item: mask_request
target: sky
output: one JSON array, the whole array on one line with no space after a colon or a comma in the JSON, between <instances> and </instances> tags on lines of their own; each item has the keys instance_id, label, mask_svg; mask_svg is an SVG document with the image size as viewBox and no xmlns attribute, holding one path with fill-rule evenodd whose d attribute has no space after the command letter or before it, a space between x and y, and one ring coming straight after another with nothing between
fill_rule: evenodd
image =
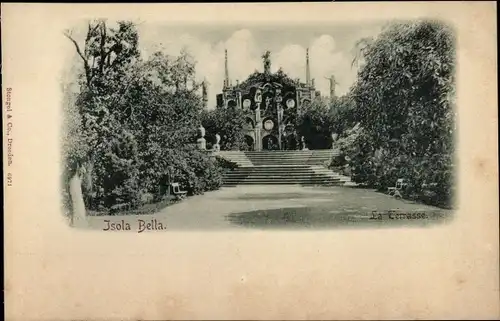
<instances>
[{"instance_id":1,"label":"sky","mask_svg":"<svg viewBox=\"0 0 500 321\"><path fill-rule=\"evenodd\" d=\"M236 80L243 81L256 70L263 71L262 54L267 50L271 51L271 71L275 73L280 67L292 78L299 78L304 82L306 75L306 48L309 48L311 78L315 79L316 88L324 95L329 95L329 78L333 73L338 83L336 91L339 96L347 92L356 79L357 71L356 66L351 66L356 41L364 37L373 37L379 34L386 21L376 21L360 24L305 24L233 25L221 24L173 25L158 23L138 22L139 40L139 47L144 58L159 50L176 57L184 47L197 61L195 78L199 81L206 79L208 83L209 109L215 108L216 94L221 93L224 76L224 49L228 50L229 79L236 85Z\"/></svg>"}]
</instances>

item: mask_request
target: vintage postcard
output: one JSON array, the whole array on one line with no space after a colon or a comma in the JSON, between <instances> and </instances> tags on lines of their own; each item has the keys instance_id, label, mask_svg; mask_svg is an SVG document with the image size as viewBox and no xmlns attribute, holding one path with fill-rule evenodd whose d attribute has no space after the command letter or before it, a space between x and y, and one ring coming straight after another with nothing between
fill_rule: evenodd
<instances>
[{"instance_id":1,"label":"vintage postcard","mask_svg":"<svg viewBox=\"0 0 500 321\"><path fill-rule=\"evenodd\" d=\"M491 2L361 3L169 4L2 4L2 99L4 162L5 281L6 313L8 320L237 319L494 319L500 317L497 115L496 3Z\"/></svg>"}]
</instances>

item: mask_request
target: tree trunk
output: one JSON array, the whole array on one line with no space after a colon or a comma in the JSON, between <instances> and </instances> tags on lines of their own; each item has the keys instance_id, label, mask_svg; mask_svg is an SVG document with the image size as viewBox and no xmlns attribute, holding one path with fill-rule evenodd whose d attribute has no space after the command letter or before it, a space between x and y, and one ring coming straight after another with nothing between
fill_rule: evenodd
<instances>
[{"instance_id":1,"label":"tree trunk","mask_svg":"<svg viewBox=\"0 0 500 321\"><path fill-rule=\"evenodd\" d=\"M87 221L87 218L85 206L82 190L82 181L80 175L80 167L78 167L73 176L69 181L70 187L69 189L71 198L72 205L71 224L73 226L77 226L86 225Z\"/></svg>"}]
</instances>

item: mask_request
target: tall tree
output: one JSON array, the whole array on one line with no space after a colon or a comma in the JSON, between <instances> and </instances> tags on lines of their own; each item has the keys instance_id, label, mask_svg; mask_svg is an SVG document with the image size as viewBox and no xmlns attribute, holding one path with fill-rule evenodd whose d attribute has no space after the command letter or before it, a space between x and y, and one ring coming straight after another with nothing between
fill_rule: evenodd
<instances>
[{"instance_id":1,"label":"tall tree","mask_svg":"<svg viewBox=\"0 0 500 321\"><path fill-rule=\"evenodd\" d=\"M365 142L359 141L359 145L367 147L371 156L379 149L386 151L384 160L374 171L379 171L379 177L389 177L388 182L401 175L406 175L417 187L425 181L437 182L445 195L450 188L450 174L452 163L454 124L453 98L455 90L455 53L453 31L449 26L436 21L417 21L405 23L396 23L389 26L375 39L363 42L361 54L363 63L352 91L352 95L356 104L356 116L367 135L359 135ZM436 173L447 173L437 178ZM426 166L432 158L432 166Z\"/></svg>"},{"instance_id":2,"label":"tall tree","mask_svg":"<svg viewBox=\"0 0 500 321\"><path fill-rule=\"evenodd\" d=\"M82 63L83 71L80 81L80 93L75 103L77 116L81 128L77 133L80 137L75 144L67 146L74 151L66 153L69 158L66 162L68 166L67 171L71 177L68 183L75 187L70 189L72 199L74 206L73 215L82 219L87 215L84 207L75 204L83 204L83 195L78 188L80 180L84 179L88 182L83 186L89 188L94 185L89 181L93 175L92 171L96 157L102 157L118 141L109 138L115 137L119 140L125 137L131 137L126 126L121 126L131 108L123 103L122 98L130 86L139 76L139 69L135 67L139 60L138 41L138 35L134 24L130 22L120 21L115 28L108 27L106 20L99 20L88 23L85 40L82 46L75 38L70 31L65 32L65 36L71 41Z\"/></svg>"}]
</instances>

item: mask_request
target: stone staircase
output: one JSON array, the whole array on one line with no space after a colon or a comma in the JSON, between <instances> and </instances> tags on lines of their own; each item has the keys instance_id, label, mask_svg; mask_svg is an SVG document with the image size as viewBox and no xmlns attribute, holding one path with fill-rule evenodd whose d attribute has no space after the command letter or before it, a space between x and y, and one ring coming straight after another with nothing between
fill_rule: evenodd
<instances>
[{"instance_id":1,"label":"stone staircase","mask_svg":"<svg viewBox=\"0 0 500 321\"><path fill-rule=\"evenodd\" d=\"M342 176L332 171L326 167L330 160L337 152L333 150L315 150L311 151L256 151L252 152L234 151L223 151L216 153L220 156L238 165L234 170L227 172L224 177L224 186L249 185L267 185L290 184L313 185L343 185L351 180L350 178Z\"/></svg>"},{"instance_id":2,"label":"stone staircase","mask_svg":"<svg viewBox=\"0 0 500 321\"><path fill-rule=\"evenodd\" d=\"M220 151L216 153L216 155L220 156L231 162L235 164L239 167L253 167L254 165L246 155L244 152L240 151Z\"/></svg>"}]
</instances>

